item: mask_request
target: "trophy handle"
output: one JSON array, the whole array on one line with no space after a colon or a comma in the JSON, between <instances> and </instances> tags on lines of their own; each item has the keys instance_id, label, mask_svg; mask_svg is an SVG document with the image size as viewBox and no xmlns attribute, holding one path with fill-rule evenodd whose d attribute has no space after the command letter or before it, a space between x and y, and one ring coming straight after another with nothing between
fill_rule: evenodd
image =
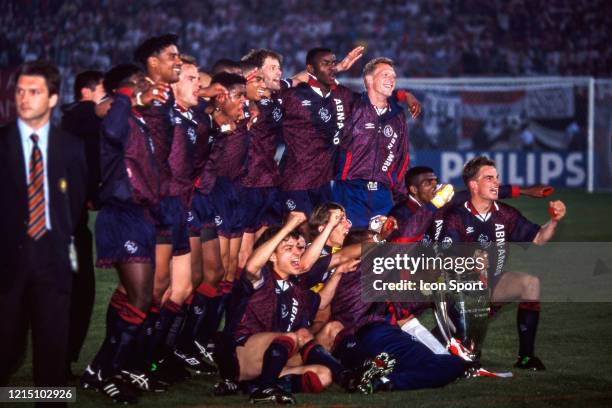
<instances>
[{"instance_id":1,"label":"trophy handle","mask_svg":"<svg viewBox=\"0 0 612 408\"><path fill-rule=\"evenodd\" d=\"M448 315L447 301L439 299L435 304L433 311L439 329L445 340L447 345L450 344L451 338L453 337L453 333L456 332L456 327L453 322Z\"/></svg>"}]
</instances>

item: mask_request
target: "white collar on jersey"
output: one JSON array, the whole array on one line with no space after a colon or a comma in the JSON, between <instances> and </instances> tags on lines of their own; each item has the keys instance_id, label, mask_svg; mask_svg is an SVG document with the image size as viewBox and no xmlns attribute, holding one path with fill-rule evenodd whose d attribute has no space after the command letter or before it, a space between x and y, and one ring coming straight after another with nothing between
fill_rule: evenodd
<instances>
[{"instance_id":1,"label":"white collar on jersey","mask_svg":"<svg viewBox=\"0 0 612 408\"><path fill-rule=\"evenodd\" d=\"M472 205L471 206L469 201L464 202L464 207L472 214L478 219L483 222L484 222L488 221L491 217L491 216L495 211L499 211L499 207L495 200L494 202L493 200L493 204L485 214L480 214Z\"/></svg>"},{"instance_id":2,"label":"white collar on jersey","mask_svg":"<svg viewBox=\"0 0 612 408\"><path fill-rule=\"evenodd\" d=\"M374 108L378 116L382 116L383 115L387 112L389 107L387 106L381 108L374 106Z\"/></svg>"},{"instance_id":3,"label":"white collar on jersey","mask_svg":"<svg viewBox=\"0 0 612 408\"><path fill-rule=\"evenodd\" d=\"M290 289L291 288L291 284L287 278L287 280L283 280L277 279L276 282L277 286L276 284L277 289L281 292L284 292Z\"/></svg>"},{"instance_id":4,"label":"white collar on jersey","mask_svg":"<svg viewBox=\"0 0 612 408\"><path fill-rule=\"evenodd\" d=\"M331 92L339 83L337 79L335 81L335 85L332 85L332 88L324 95L320 87L316 86L316 84L320 84L319 83L315 76L309 73L308 72L309 81L308 79L308 84L315 93L324 98L327 98L331 93Z\"/></svg>"},{"instance_id":5,"label":"white collar on jersey","mask_svg":"<svg viewBox=\"0 0 612 408\"><path fill-rule=\"evenodd\" d=\"M422 207L422 204L416 199L411 195L408 195L409 199L416 203L419 207Z\"/></svg>"},{"instance_id":6,"label":"white collar on jersey","mask_svg":"<svg viewBox=\"0 0 612 408\"><path fill-rule=\"evenodd\" d=\"M324 95L321 90L321 88L310 85L311 89L320 96L324 98L327 98L331 93L331 91L328 91L328 93Z\"/></svg>"},{"instance_id":7,"label":"white collar on jersey","mask_svg":"<svg viewBox=\"0 0 612 408\"><path fill-rule=\"evenodd\" d=\"M175 102L174 108L180 115L186 119L191 121L197 124L197 123L193 117L193 112L191 108L189 108L185 110L179 105Z\"/></svg>"}]
</instances>

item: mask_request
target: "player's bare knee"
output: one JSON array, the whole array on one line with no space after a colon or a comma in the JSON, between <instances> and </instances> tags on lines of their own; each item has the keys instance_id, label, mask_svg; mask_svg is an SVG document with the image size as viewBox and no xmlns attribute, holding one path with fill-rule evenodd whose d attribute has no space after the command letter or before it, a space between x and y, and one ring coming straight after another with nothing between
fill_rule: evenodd
<instances>
[{"instance_id":1,"label":"player's bare knee","mask_svg":"<svg viewBox=\"0 0 612 408\"><path fill-rule=\"evenodd\" d=\"M312 366L312 371L314 371L317 375L318 376L322 386L325 388L329 387L332 383L333 382L332 375L330 369L324 366L316 365L317 366Z\"/></svg>"},{"instance_id":2,"label":"player's bare knee","mask_svg":"<svg viewBox=\"0 0 612 408\"><path fill-rule=\"evenodd\" d=\"M140 310L145 312L149 310L151 306L152 302L152 293L138 292L133 297L129 297L129 303L131 304Z\"/></svg>"},{"instance_id":3,"label":"player's bare knee","mask_svg":"<svg viewBox=\"0 0 612 408\"><path fill-rule=\"evenodd\" d=\"M327 323L326 323L323 329L327 335L333 338L337 336L338 333L344 329L344 326L338 321L331 321Z\"/></svg>"},{"instance_id":4,"label":"player's bare knee","mask_svg":"<svg viewBox=\"0 0 612 408\"><path fill-rule=\"evenodd\" d=\"M291 351L295 351L295 347L297 347L299 343L299 339L297 334L293 332L288 332L290 333L284 333L283 332L282 337L286 337L290 338L294 345L294 350Z\"/></svg>"},{"instance_id":5,"label":"player's bare knee","mask_svg":"<svg viewBox=\"0 0 612 408\"><path fill-rule=\"evenodd\" d=\"M193 288L191 284L191 282L187 283L189 284L182 285L181 287L176 287L173 285L172 289L172 293L171 297L174 301L178 303L182 303L189 297L192 292Z\"/></svg>"},{"instance_id":6,"label":"player's bare knee","mask_svg":"<svg viewBox=\"0 0 612 408\"><path fill-rule=\"evenodd\" d=\"M157 274L155 275L154 284L154 293L161 296L166 291L170 284L170 276L168 275L160 276Z\"/></svg>"},{"instance_id":7,"label":"player's bare knee","mask_svg":"<svg viewBox=\"0 0 612 408\"><path fill-rule=\"evenodd\" d=\"M202 283L203 279L203 274L200 268L193 269L192 267L192 276L191 274L192 282L192 288L196 288Z\"/></svg>"},{"instance_id":8,"label":"player's bare knee","mask_svg":"<svg viewBox=\"0 0 612 408\"><path fill-rule=\"evenodd\" d=\"M300 348L310 341L314 338L311 332L304 328L301 328L294 332L296 336L298 348L299 346Z\"/></svg>"},{"instance_id":9,"label":"player's bare knee","mask_svg":"<svg viewBox=\"0 0 612 408\"><path fill-rule=\"evenodd\" d=\"M524 289L523 292L525 296L525 300L539 300L540 286L540 281L537 276L529 275L525 275L522 280Z\"/></svg>"}]
</instances>

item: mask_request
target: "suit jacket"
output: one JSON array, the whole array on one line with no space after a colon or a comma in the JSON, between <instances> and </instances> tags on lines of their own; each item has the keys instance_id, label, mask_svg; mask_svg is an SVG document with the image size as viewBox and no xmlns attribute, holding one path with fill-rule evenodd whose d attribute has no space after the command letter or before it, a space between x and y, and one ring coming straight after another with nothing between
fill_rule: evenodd
<instances>
[{"instance_id":1,"label":"suit jacket","mask_svg":"<svg viewBox=\"0 0 612 408\"><path fill-rule=\"evenodd\" d=\"M69 290L72 279L69 258L69 245L85 201L86 185L86 166L83 142L78 138L51 125L49 133L46 174L49 190L49 207L52 229L46 233L50 235L53 254L53 261L56 265L58 286ZM0 293L10 291L15 278L19 273L23 273L29 263L24 249L27 238L27 228L29 215L25 166L20 135L16 122L0 127Z\"/></svg>"}]
</instances>

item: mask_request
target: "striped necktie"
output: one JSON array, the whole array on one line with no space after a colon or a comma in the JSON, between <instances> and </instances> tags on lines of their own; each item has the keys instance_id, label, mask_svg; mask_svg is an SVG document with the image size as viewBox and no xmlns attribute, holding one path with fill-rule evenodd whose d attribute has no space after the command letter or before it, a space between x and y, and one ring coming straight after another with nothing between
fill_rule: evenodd
<instances>
[{"instance_id":1,"label":"striped necktie","mask_svg":"<svg viewBox=\"0 0 612 408\"><path fill-rule=\"evenodd\" d=\"M39 136L33 133L30 137L33 143L29 166L28 189L28 199L29 219L27 233L32 239L37 240L43 236L47 230L46 227L44 184L44 169L41 151L38 145Z\"/></svg>"}]
</instances>

